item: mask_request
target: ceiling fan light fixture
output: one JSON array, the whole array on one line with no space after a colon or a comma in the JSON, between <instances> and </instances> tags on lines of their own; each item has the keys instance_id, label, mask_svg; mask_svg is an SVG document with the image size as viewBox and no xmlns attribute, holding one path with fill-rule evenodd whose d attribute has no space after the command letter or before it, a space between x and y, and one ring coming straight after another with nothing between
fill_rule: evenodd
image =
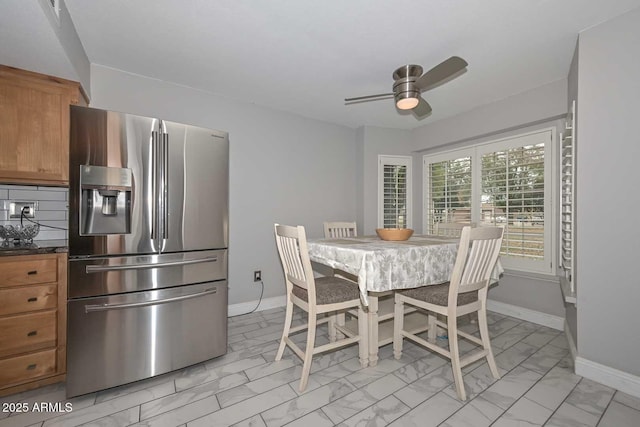
<instances>
[{"instance_id":1,"label":"ceiling fan light fixture","mask_svg":"<svg viewBox=\"0 0 640 427\"><path fill-rule=\"evenodd\" d=\"M409 75L410 76L398 78L394 83L393 88L397 108L401 110L409 110L415 108L419 102L420 91L415 87L415 76ZM393 74L396 76L402 71L408 71L402 67ZM418 66L406 66L409 67L417 67L417 69L412 69L413 72L422 70L422 68Z\"/></svg>"},{"instance_id":2,"label":"ceiling fan light fixture","mask_svg":"<svg viewBox=\"0 0 640 427\"><path fill-rule=\"evenodd\" d=\"M414 108L418 105L419 101L417 97L407 97L399 99L396 102L396 107L401 110L409 110Z\"/></svg>"},{"instance_id":3,"label":"ceiling fan light fixture","mask_svg":"<svg viewBox=\"0 0 640 427\"><path fill-rule=\"evenodd\" d=\"M409 110L414 108L418 105L419 101L419 91L413 90L413 88L406 88L407 90L401 92L397 92L395 95L396 107L401 110Z\"/></svg>"}]
</instances>

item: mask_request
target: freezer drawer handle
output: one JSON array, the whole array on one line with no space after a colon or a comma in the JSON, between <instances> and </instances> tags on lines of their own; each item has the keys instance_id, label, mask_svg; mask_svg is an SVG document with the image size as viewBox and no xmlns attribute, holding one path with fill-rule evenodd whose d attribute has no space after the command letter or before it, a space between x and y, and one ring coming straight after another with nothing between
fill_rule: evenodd
<instances>
[{"instance_id":1,"label":"freezer drawer handle","mask_svg":"<svg viewBox=\"0 0 640 427\"><path fill-rule=\"evenodd\" d=\"M150 306L186 300L217 293L217 288L212 288L198 293L192 294L170 298L159 300L155 300L135 303L115 304L107 304L85 305L85 313L101 311L105 311L119 309L134 308Z\"/></svg>"},{"instance_id":2,"label":"freezer drawer handle","mask_svg":"<svg viewBox=\"0 0 640 427\"><path fill-rule=\"evenodd\" d=\"M176 261L161 263L134 264L118 265L108 265L104 266L100 265L92 265L86 266L86 273L93 273L113 271L124 270L135 270L140 269L155 268L179 266L195 264L207 262L216 262L218 258L217 256L191 260Z\"/></svg>"}]
</instances>

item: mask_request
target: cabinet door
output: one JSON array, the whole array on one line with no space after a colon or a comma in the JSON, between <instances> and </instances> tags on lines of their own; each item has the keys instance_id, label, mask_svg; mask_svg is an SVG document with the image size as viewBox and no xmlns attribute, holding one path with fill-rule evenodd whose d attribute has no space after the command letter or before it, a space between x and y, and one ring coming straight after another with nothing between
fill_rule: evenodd
<instances>
[{"instance_id":1,"label":"cabinet door","mask_svg":"<svg viewBox=\"0 0 640 427\"><path fill-rule=\"evenodd\" d=\"M55 350L46 350L39 352L26 354L15 357L0 360L0 384L8 384L10 385L23 383L41 377L53 375L56 371L56 357ZM1 395L5 394L3 390L0 390ZM20 390L16 388L12 390Z\"/></svg>"},{"instance_id":2,"label":"cabinet door","mask_svg":"<svg viewBox=\"0 0 640 427\"><path fill-rule=\"evenodd\" d=\"M45 255L7 257L0 260L0 288L24 285L31 285L57 281L58 273L57 268L58 262L55 255Z\"/></svg>"},{"instance_id":3,"label":"cabinet door","mask_svg":"<svg viewBox=\"0 0 640 427\"><path fill-rule=\"evenodd\" d=\"M10 72L3 68L0 72L0 153L0 181L17 183L68 184L69 104L78 99L74 94L74 88L57 82L53 79L49 80L26 77Z\"/></svg>"},{"instance_id":4,"label":"cabinet door","mask_svg":"<svg viewBox=\"0 0 640 427\"><path fill-rule=\"evenodd\" d=\"M24 314L4 317L0 319L0 358L11 356L42 349L56 347L56 310Z\"/></svg>"}]
</instances>

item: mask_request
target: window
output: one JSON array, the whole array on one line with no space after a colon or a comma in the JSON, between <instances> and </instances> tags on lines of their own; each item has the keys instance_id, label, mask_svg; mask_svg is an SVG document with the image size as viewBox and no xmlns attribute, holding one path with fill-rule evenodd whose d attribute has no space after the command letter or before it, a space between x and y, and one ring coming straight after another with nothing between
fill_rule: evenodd
<instances>
[{"instance_id":1,"label":"window","mask_svg":"<svg viewBox=\"0 0 640 427\"><path fill-rule=\"evenodd\" d=\"M378 228L411 228L411 168L412 158L408 156L379 156L378 181Z\"/></svg>"},{"instance_id":2,"label":"window","mask_svg":"<svg viewBox=\"0 0 640 427\"><path fill-rule=\"evenodd\" d=\"M551 236L554 225L552 220L553 178L552 164L554 128L482 144L466 149L424 156L425 193L424 197L425 215L425 233L433 233L435 222L473 222L479 225L496 225L505 228L501 254L502 263L507 268L551 274L554 249Z\"/></svg>"},{"instance_id":3,"label":"window","mask_svg":"<svg viewBox=\"0 0 640 427\"><path fill-rule=\"evenodd\" d=\"M464 153L458 153L461 155L453 158L445 158L444 160L434 159L432 163L427 165L428 182L427 193L428 206L426 210L427 220L427 234L435 234L435 224L451 222L471 222L471 197L472 183L471 156Z\"/></svg>"},{"instance_id":4,"label":"window","mask_svg":"<svg viewBox=\"0 0 640 427\"><path fill-rule=\"evenodd\" d=\"M482 224L505 224L505 230L501 254L530 259L544 259L544 219L545 215L544 192L544 143L539 143L534 145L530 145L486 153L481 156L482 168L482 189L481 198L483 206L481 220Z\"/></svg>"}]
</instances>

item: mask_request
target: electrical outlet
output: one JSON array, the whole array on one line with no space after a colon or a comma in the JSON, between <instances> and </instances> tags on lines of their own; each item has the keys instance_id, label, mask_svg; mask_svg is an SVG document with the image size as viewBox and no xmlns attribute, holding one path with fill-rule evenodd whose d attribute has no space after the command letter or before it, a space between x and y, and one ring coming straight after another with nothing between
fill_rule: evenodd
<instances>
[{"instance_id":1,"label":"electrical outlet","mask_svg":"<svg viewBox=\"0 0 640 427\"><path fill-rule=\"evenodd\" d=\"M24 209L24 217L29 218L35 218L35 211L37 208L37 202L33 201L29 201L13 202L13 201L9 203L9 218L20 218Z\"/></svg>"},{"instance_id":2,"label":"electrical outlet","mask_svg":"<svg viewBox=\"0 0 640 427\"><path fill-rule=\"evenodd\" d=\"M260 282L262 280L261 277L261 272L260 270L256 270L255 272L254 270L254 282Z\"/></svg>"}]
</instances>

